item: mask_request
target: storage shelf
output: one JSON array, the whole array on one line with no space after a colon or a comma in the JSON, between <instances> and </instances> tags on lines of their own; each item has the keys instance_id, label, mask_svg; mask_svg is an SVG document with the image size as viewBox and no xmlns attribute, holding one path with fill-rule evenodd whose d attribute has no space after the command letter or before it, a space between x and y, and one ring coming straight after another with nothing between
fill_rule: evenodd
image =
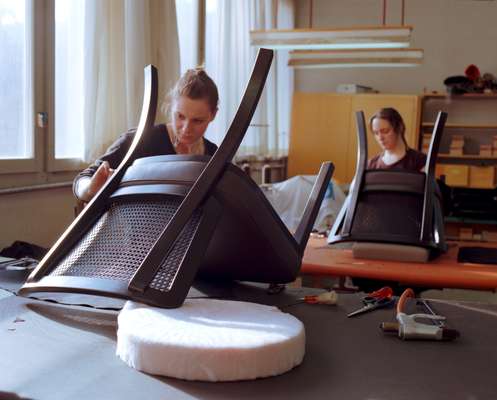
<instances>
[{"instance_id":1,"label":"storage shelf","mask_svg":"<svg viewBox=\"0 0 497 400\"><path fill-rule=\"evenodd\" d=\"M437 164L443 165L444 164L450 164L474 166L481 166L479 167L488 166L497 166L497 158L493 157L493 158L473 156L451 156L443 154L438 154L437 159Z\"/></svg>"},{"instance_id":2,"label":"storage shelf","mask_svg":"<svg viewBox=\"0 0 497 400\"><path fill-rule=\"evenodd\" d=\"M480 243L495 243L495 240L486 240L482 238L463 239L462 241L459 236L451 235L447 235L445 239L448 241L452 242L453 241L457 242Z\"/></svg>"},{"instance_id":3,"label":"storage shelf","mask_svg":"<svg viewBox=\"0 0 497 400\"><path fill-rule=\"evenodd\" d=\"M458 95L452 95L439 93L427 94L423 94L422 97L426 99L430 98L441 99L447 98L448 99L496 99L497 97L497 93L493 92L494 93L470 93Z\"/></svg>"},{"instance_id":4,"label":"storage shelf","mask_svg":"<svg viewBox=\"0 0 497 400\"><path fill-rule=\"evenodd\" d=\"M472 224L493 225L497 225L497 220L489 219L481 219L473 218L461 217L447 216L443 218L445 222Z\"/></svg>"},{"instance_id":5,"label":"storage shelf","mask_svg":"<svg viewBox=\"0 0 497 400\"><path fill-rule=\"evenodd\" d=\"M427 93L421 97L421 115L419 127L419 149L426 149L426 142L432 137L432 133L439 110L448 113L448 119L439 146L439 152L437 156L437 176L445 175L445 184L450 187L450 191L455 196L451 198L452 216L444 218L445 222L449 224L453 231L458 225L468 227L473 225L479 230L497 231L497 215L493 212L496 187L495 180L497 164L497 151L489 152L489 148L495 149L497 145L495 141L497 137L497 92L485 94L481 93L475 93L460 95L451 95L439 93L431 94ZM461 135L464 140L463 150L457 146L462 144L460 140ZM451 148L456 151L465 153L457 154L450 153ZM465 197L458 198L457 195L469 195L472 199ZM486 213L487 207L493 211Z\"/></svg>"},{"instance_id":6,"label":"storage shelf","mask_svg":"<svg viewBox=\"0 0 497 400\"><path fill-rule=\"evenodd\" d=\"M438 153L437 158L440 159L464 159L469 160L488 161L492 161L497 160L497 155L495 156L490 156L470 155L449 155L451 154Z\"/></svg>"},{"instance_id":7,"label":"storage shelf","mask_svg":"<svg viewBox=\"0 0 497 400\"><path fill-rule=\"evenodd\" d=\"M449 124L445 124L445 128L462 129L496 129L497 131L497 124L453 124L447 123ZM422 125L423 128L432 128L434 127L434 123L428 122L423 122Z\"/></svg>"}]
</instances>

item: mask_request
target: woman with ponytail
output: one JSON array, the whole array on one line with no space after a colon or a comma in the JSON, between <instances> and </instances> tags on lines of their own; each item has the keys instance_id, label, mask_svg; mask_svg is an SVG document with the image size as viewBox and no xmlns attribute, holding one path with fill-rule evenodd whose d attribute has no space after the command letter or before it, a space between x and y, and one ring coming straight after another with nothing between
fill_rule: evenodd
<instances>
[{"instance_id":1,"label":"woman with ponytail","mask_svg":"<svg viewBox=\"0 0 497 400\"><path fill-rule=\"evenodd\" d=\"M168 117L169 123L155 125L143 144L141 153L139 157L173 154L180 154L213 155L218 146L203 137L210 122L215 118L218 107L218 91L216 85L203 69L189 69L177 82L174 87L167 95L162 109ZM137 129L130 129L116 140L109 148L104 155L100 157L90 166L76 176L73 185L73 190L76 197L83 202L88 202L104 184L123 159L132 142Z\"/></svg>"}]
</instances>

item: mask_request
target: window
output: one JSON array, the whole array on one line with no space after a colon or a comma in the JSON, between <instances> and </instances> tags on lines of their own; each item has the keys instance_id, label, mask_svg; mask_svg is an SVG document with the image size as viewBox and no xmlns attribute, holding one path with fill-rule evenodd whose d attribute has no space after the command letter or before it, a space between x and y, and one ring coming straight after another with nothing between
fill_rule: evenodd
<instances>
[{"instance_id":1,"label":"window","mask_svg":"<svg viewBox=\"0 0 497 400\"><path fill-rule=\"evenodd\" d=\"M293 2L288 0L259 2L206 0L205 60L206 70L218 85L220 97L219 108L216 118L208 129L206 136L215 142L220 143L231 122L250 75L257 52L257 48L250 45L249 34L250 30L265 29L291 29L293 25ZM237 154L243 156L250 155L266 157L279 157L288 154L288 135L291 111L291 102L293 87L293 72L287 66L288 53L280 50L274 54L273 62L264 89L249 127ZM274 15L275 10L279 10L279 15Z\"/></svg>"},{"instance_id":2,"label":"window","mask_svg":"<svg viewBox=\"0 0 497 400\"><path fill-rule=\"evenodd\" d=\"M49 172L79 170L82 166L81 158L84 150L82 115L84 94L82 74L84 62L83 52L84 46L83 24L84 20L84 0L52 0L44 2L32 0L0 0L0 50L2 57L0 68L0 144L0 187L15 186L19 181L24 185L43 183L54 179ZM15 174L15 178L5 179L5 174ZM67 175L59 174L59 178L67 180Z\"/></svg>"},{"instance_id":3,"label":"window","mask_svg":"<svg viewBox=\"0 0 497 400\"><path fill-rule=\"evenodd\" d=\"M84 153L84 138L83 133L84 123L83 119L84 101L84 71L84 25L85 17L84 0L55 0L55 114L55 159L82 158Z\"/></svg>"},{"instance_id":4,"label":"window","mask_svg":"<svg viewBox=\"0 0 497 400\"><path fill-rule=\"evenodd\" d=\"M175 4L176 6L177 26L179 35L180 63L180 73L183 74L188 69L194 68L198 66L198 38L199 34L198 30L199 12L199 0L176 0Z\"/></svg>"},{"instance_id":5,"label":"window","mask_svg":"<svg viewBox=\"0 0 497 400\"><path fill-rule=\"evenodd\" d=\"M27 2L0 0L0 52L3 56L0 66L0 107L1 111L0 117L0 159L28 159L33 157L33 131L31 122L33 111L33 92L32 77L33 73L32 44L32 29L33 25L31 4Z\"/></svg>"}]
</instances>

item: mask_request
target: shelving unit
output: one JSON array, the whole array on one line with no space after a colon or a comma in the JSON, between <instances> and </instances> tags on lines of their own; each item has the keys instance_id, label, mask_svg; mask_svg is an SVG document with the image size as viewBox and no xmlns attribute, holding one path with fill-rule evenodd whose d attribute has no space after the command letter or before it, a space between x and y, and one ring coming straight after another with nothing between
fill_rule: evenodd
<instances>
[{"instance_id":1,"label":"shelving unit","mask_svg":"<svg viewBox=\"0 0 497 400\"><path fill-rule=\"evenodd\" d=\"M445 125L446 128L450 128L452 129L456 128L467 129L493 129L497 130L497 125L471 124L450 124L450 123ZM434 124L435 123L428 123L424 122L421 124L423 128L433 128Z\"/></svg>"},{"instance_id":2,"label":"shelving unit","mask_svg":"<svg viewBox=\"0 0 497 400\"><path fill-rule=\"evenodd\" d=\"M473 218L471 218L457 217L449 216L445 218L447 222L462 223L478 224L489 225L497 225L497 220L485 220Z\"/></svg>"},{"instance_id":3,"label":"shelving unit","mask_svg":"<svg viewBox=\"0 0 497 400\"><path fill-rule=\"evenodd\" d=\"M461 155L439 154L441 153L438 154L438 159L454 159L475 160L497 160L497 156L490 156L470 155L465 154Z\"/></svg>"},{"instance_id":4,"label":"shelving unit","mask_svg":"<svg viewBox=\"0 0 497 400\"><path fill-rule=\"evenodd\" d=\"M497 94L469 94L453 96L447 96L439 94L422 95L421 104L420 139L419 148L423 150L422 141L423 135L431 134L436 116L439 110L447 112L448 116L439 150L438 163L446 167L439 167L439 173L450 171L451 165L459 166L454 168L454 172L466 174L468 179L466 183L460 184L465 179L457 180L458 184L452 186L475 188L490 188L495 187L495 166L497 166L497 151L495 138L497 138ZM463 154L452 154L450 150L452 141L456 137L464 137ZM494 149L490 154L480 154L481 144ZM460 166L468 166L468 171L461 171ZM487 175L483 174L484 170L480 168L487 168ZM474 172L471 181L471 168ZM447 182L450 186L450 176ZM476 177L482 181L475 181Z\"/></svg>"},{"instance_id":5,"label":"shelving unit","mask_svg":"<svg viewBox=\"0 0 497 400\"><path fill-rule=\"evenodd\" d=\"M466 165L471 166L471 165L483 167L491 166L495 166L497 163L497 156L490 156L468 155L454 155L439 153L437 158L438 160L438 164L461 165Z\"/></svg>"},{"instance_id":6,"label":"shelving unit","mask_svg":"<svg viewBox=\"0 0 497 400\"><path fill-rule=\"evenodd\" d=\"M478 240L494 240L497 236L497 195L496 182L497 150L497 94L470 94L454 96L447 96L439 94L429 94L421 97L421 108L419 149L423 151L423 136L427 140L432 131L437 113L441 110L448 113L448 119L441 142L437 162L437 176L445 175L445 183L449 186L450 198L448 206L451 213L445 218L447 236L460 238L469 236ZM486 153L480 154L481 146L486 147Z\"/></svg>"}]
</instances>

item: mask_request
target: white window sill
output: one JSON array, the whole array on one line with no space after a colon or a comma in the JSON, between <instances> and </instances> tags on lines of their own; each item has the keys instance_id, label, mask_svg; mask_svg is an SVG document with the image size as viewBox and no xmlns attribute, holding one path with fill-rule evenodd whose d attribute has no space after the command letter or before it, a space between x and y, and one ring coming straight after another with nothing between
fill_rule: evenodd
<instances>
[{"instance_id":1,"label":"white window sill","mask_svg":"<svg viewBox=\"0 0 497 400\"><path fill-rule=\"evenodd\" d=\"M41 190L46 190L62 188L68 187L72 187L72 181L68 181L66 182L49 183L34 185L26 186L0 189L0 195L16 194Z\"/></svg>"}]
</instances>

